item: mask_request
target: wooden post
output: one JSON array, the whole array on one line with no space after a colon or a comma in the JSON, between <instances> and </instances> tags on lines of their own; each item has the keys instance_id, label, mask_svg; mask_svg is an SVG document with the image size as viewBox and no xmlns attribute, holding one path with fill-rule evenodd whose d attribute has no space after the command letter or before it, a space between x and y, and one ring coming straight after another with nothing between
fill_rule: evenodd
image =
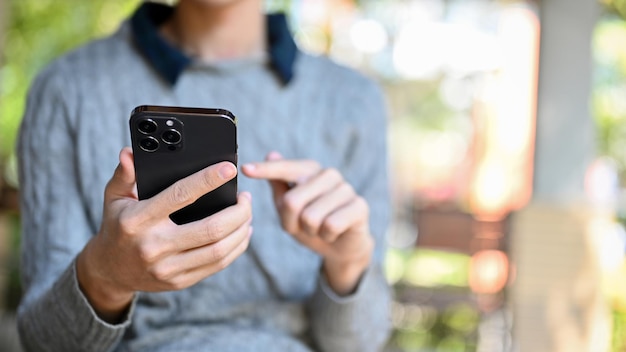
<instances>
[{"instance_id":1,"label":"wooden post","mask_svg":"<svg viewBox=\"0 0 626 352\"><path fill-rule=\"evenodd\" d=\"M512 304L514 311L514 340L520 352L591 352L608 351L611 319L600 288L601 276L594 236L589 229L592 221L599 218L608 218L609 214L602 214L585 201L584 186L585 172L595 154L594 126L589 109L590 104L592 59L591 46L592 35L599 12L599 5L596 1L582 0L546 0L540 2L541 42L533 198L527 208L516 214L512 228L512 254L516 269L517 278L512 288Z\"/></svg>"}]
</instances>

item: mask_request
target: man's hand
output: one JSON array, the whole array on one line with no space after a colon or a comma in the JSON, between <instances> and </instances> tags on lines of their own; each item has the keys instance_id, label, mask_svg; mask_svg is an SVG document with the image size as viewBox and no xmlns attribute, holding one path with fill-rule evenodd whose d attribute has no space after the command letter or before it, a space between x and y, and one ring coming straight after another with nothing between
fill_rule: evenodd
<instances>
[{"instance_id":1,"label":"man's hand","mask_svg":"<svg viewBox=\"0 0 626 352\"><path fill-rule=\"evenodd\" d=\"M200 197L225 183L236 175L237 169L232 163L224 162L210 166L179 181L150 199L139 201L137 197L132 151L125 147L120 154L120 163L105 190L103 222L99 233L90 240L78 257L76 267L78 281L82 290L93 307L102 318L110 322L117 321L127 308L136 291L162 291L183 289L225 268L247 249L252 231L251 222L251 197L248 192L239 195L237 204L201 220L183 225L177 225L169 219L169 214L192 203Z\"/></svg>"},{"instance_id":2,"label":"man's hand","mask_svg":"<svg viewBox=\"0 0 626 352\"><path fill-rule=\"evenodd\" d=\"M267 161L243 165L242 170L247 177L269 180L272 187L275 204L280 217L283 228L301 243L319 254L323 257L323 271L329 284L337 294L346 295L354 291L362 274L369 264L373 252L374 242L369 230L369 208L365 200L356 194L354 190L336 169L324 169L317 162L309 160L285 160L276 151L267 155Z\"/></svg>"}]
</instances>

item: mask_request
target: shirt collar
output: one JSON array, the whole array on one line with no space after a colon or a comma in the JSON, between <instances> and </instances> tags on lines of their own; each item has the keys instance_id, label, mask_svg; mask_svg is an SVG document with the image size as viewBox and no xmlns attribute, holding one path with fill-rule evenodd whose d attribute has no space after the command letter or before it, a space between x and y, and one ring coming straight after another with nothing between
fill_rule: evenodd
<instances>
[{"instance_id":1,"label":"shirt collar","mask_svg":"<svg viewBox=\"0 0 626 352\"><path fill-rule=\"evenodd\" d=\"M176 83L181 74L192 62L192 58L188 56L165 40L159 33L159 26L166 21L173 12L173 7L154 3L144 3L136 11L130 19L131 30L136 44L139 50L162 77L172 85ZM267 37L270 65L285 85L293 78L294 65L298 50L289 30L285 16L281 14L269 14L267 18Z\"/></svg>"}]
</instances>

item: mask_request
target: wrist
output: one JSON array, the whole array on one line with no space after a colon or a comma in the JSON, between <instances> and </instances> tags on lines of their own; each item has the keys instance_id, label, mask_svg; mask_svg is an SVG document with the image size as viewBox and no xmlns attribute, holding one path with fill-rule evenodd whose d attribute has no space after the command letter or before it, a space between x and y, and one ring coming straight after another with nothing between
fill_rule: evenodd
<instances>
[{"instance_id":1,"label":"wrist","mask_svg":"<svg viewBox=\"0 0 626 352\"><path fill-rule=\"evenodd\" d=\"M334 260L326 257L323 262L322 269L323 274L330 288L339 296L346 296L355 292L362 276L370 264L373 250L368 250L368 251L358 256L354 256L345 260Z\"/></svg>"},{"instance_id":2,"label":"wrist","mask_svg":"<svg viewBox=\"0 0 626 352\"><path fill-rule=\"evenodd\" d=\"M98 272L97 268L99 267L92 262L94 256L92 252L93 240L87 244L83 250L78 256L75 264L76 276L80 290L88 301L91 306L100 318L109 323L116 323L120 322L130 305L134 296L134 292L129 290L125 290L115 285Z\"/></svg>"}]
</instances>

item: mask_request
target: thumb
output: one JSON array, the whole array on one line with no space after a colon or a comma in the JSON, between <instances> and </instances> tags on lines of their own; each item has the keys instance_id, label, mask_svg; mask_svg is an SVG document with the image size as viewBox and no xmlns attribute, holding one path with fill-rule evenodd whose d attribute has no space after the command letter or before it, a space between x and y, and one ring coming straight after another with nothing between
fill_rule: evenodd
<instances>
[{"instance_id":1,"label":"thumb","mask_svg":"<svg viewBox=\"0 0 626 352\"><path fill-rule=\"evenodd\" d=\"M113 200L124 197L128 197L137 198L136 184L134 164L133 154L131 148L126 147L121 150L119 157L120 162L115 170L113 176L107 185L105 192L105 199L109 200Z\"/></svg>"}]
</instances>

